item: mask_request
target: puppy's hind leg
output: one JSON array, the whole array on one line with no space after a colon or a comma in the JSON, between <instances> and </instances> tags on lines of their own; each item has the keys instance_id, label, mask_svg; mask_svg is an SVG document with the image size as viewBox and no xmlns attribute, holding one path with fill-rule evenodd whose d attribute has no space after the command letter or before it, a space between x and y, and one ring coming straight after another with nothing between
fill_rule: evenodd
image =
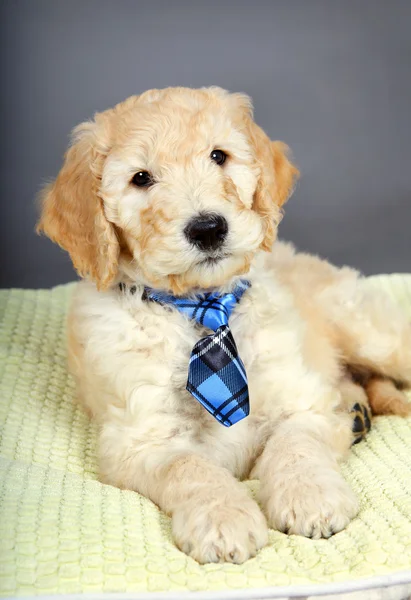
<instances>
[{"instance_id":1,"label":"puppy's hind leg","mask_svg":"<svg viewBox=\"0 0 411 600\"><path fill-rule=\"evenodd\" d=\"M376 376L363 374L362 378L357 375L357 380L353 379L349 373L340 381L339 388L341 394L341 401L337 411L349 413L352 417L353 445L359 442L364 438L371 428L372 416L385 415L395 415L403 417L411 415L411 404L408 400L404 392L398 389L392 380L386 379Z\"/></svg>"},{"instance_id":2,"label":"puppy's hind leg","mask_svg":"<svg viewBox=\"0 0 411 600\"><path fill-rule=\"evenodd\" d=\"M328 311L335 326L339 348L344 362L355 369L388 378L405 386L411 386L411 318L381 290L369 288L364 279L358 279L352 292L334 302L332 309L329 304Z\"/></svg>"},{"instance_id":3,"label":"puppy's hind leg","mask_svg":"<svg viewBox=\"0 0 411 600\"><path fill-rule=\"evenodd\" d=\"M365 388L373 415L397 415L403 417L411 415L411 404L408 400L404 392L396 387L393 381L377 377L371 377L365 385Z\"/></svg>"}]
</instances>

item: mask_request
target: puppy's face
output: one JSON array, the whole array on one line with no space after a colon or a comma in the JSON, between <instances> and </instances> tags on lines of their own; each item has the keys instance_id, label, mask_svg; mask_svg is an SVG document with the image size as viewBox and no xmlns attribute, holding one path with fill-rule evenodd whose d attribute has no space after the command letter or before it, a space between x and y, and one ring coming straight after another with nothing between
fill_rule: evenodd
<instances>
[{"instance_id":1,"label":"puppy's face","mask_svg":"<svg viewBox=\"0 0 411 600\"><path fill-rule=\"evenodd\" d=\"M250 102L245 95L230 94L218 88L202 89L169 88L147 92L139 97L132 97L113 109L97 115L94 121L80 125L74 132L74 143L67 153L65 163L55 182L45 190L42 216L38 227L69 252L80 275L92 277L102 289L124 275L133 280L180 294L192 289L222 286L234 276L246 273L253 257L259 249L270 250L275 237L281 207L291 192L297 171L287 159L284 146L277 142L271 142L252 120Z\"/></svg>"}]
</instances>

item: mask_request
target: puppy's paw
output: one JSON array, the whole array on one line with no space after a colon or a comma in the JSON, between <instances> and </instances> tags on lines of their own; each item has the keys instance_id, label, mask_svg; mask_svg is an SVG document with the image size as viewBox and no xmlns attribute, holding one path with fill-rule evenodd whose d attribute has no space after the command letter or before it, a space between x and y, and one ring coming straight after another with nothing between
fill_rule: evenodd
<instances>
[{"instance_id":1,"label":"puppy's paw","mask_svg":"<svg viewBox=\"0 0 411 600\"><path fill-rule=\"evenodd\" d=\"M315 539L326 538L344 529L356 515L358 511L358 503L353 492L341 475L336 470L326 467L322 470L280 474L275 480L271 494L263 485L262 492L262 499L270 526L285 533L301 535Z\"/></svg>"},{"instance_id":2,"label":"puppy's paw","mask_svg":"<svg viewBox=\"0 0 411 600\"><path fill-rule=\"evenodd\" d=\"M230 496L226 495L219 499L203 497L194 498L180 506L174 511L172 519L172 529L177 546L184 552L200 563L223 562L229 562L239 564L256 555L257 551L267 544L268 534L266 521L258 505L246 493L237 493L233 490Z\"/></svg>"},{"instance_id":3,"label":"puppy's paw","mask_svg":"<svg viewBox=\"0 0 411 600\"><path fill-rule=\"evenodd\" d=\"M353 440L352 444L356 444L365 438L366 434L370 431L371 427L371 412L368 406L365 404L356 403L352 408L350 412L353 416L352 430L353 434Z\"/></svg>"}]
</instances>

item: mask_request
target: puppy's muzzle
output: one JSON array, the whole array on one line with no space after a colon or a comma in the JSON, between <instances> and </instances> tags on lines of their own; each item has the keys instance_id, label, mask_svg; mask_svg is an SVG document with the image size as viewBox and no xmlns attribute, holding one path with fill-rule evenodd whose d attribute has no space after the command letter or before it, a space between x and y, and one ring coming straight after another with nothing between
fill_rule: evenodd
<instances>
[{"instance_id":1,"label":"puppy's muzzle","mask_svg":"<svg viewBox=\"0 0 411 600\"><path fill-rule=\"evenodd\" d=\"M190 220L184 231L185 235L189 242L202 251L218 250L223 244L228 232L228 225L226 220L223 216L213 213L209 213L207 214L201 214Z\"/></svg>"}]
</instances>

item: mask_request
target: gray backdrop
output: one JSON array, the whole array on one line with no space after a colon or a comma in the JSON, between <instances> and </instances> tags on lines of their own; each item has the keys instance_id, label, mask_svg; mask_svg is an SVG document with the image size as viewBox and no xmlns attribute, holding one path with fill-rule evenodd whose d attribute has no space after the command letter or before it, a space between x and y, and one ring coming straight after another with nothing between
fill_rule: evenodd
<instances>
[{"instance_id":1,"label":"gray backdrop","mask_svg":"<svg viewBox=\"0 0 411 600\"><path fill-rule=\"evenodd\" d=\"M1 286L47 287L76 277L65 254L50 242L33 234L36 219L35 196L43 181L57 174L72 126L132 94L154 87L219 85L234 91L245 91L254 98L256 119L273 138L283 139L291 146L303 176L281 226L281 236L295 242L302 249L320 254L339 264L351 264L367 273L411 271L411 0L390 0L133 0L3 0L1 4L1 80L2 84L1 137Z\"/></svg>"}]
</instances>

